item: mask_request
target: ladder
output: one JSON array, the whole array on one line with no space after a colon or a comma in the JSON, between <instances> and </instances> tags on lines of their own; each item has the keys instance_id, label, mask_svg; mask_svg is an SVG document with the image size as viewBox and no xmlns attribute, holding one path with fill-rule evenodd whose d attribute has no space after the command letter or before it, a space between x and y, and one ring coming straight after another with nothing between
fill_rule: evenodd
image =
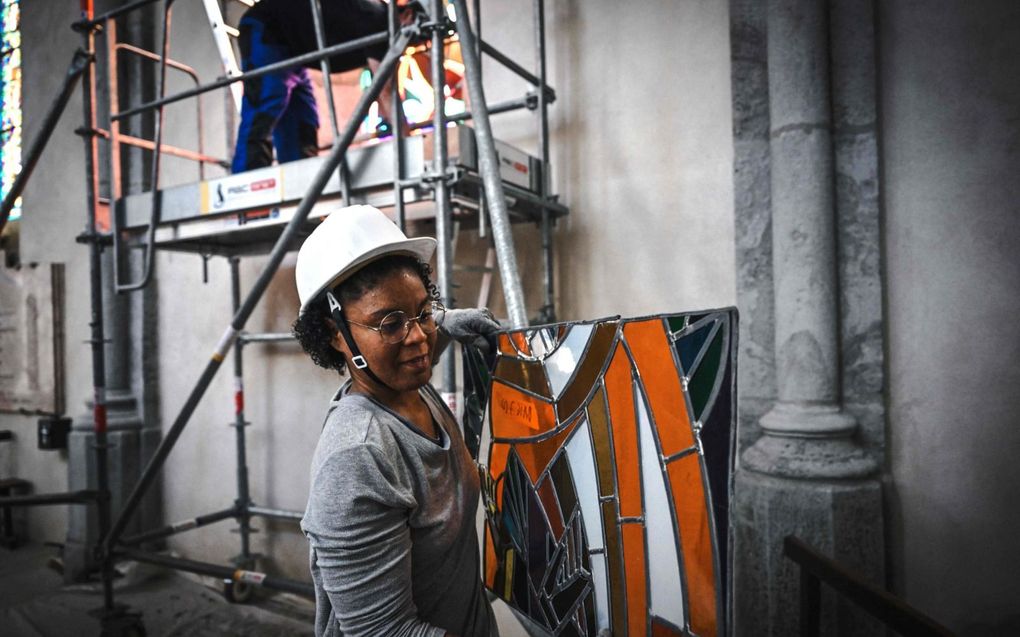
<instances>
[{"instance_id":1,"label":"ladder","mask_svg":"<svg viewBox=\"0 0 1020 637\"><path fill-rule=\"evenodd\" d=\"M210 24L216 48L224 70L225 77L232 78L241 75L234 47L231 38L237 38L239 34L237 29L228 25L222 13L219 0L202 0L207 17ZM241 83L234 83L229 85L235 107L236 112L240 113L243 90ZM232 0L251 8L256 3L252 0Z\"/></svg>"}]
</instances>

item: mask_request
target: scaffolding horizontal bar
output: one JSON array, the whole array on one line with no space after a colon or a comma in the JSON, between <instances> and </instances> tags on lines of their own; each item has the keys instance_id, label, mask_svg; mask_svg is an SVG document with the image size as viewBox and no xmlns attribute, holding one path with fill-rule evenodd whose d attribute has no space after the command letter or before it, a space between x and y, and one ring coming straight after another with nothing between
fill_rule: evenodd
<instances>
[{"instance_id":1,"label":"scaffolding horizontal bar","mask_svg":"<svg viewBox=\"0 0 1020 637\"><path fill-rule=\"evenodd\" d=\"M267 518L299 521L304 517L304 512L292 511L254 506L250 506L248 509L249 514Z\"/></svg>"},{"instance_id":2,"label":"scaffolding horizontal bar","mask_svg":"<svg viewBox=\"0 0 1020 637\"><path fill-rule=\"evenodd\" d=\"M314 589L311 584L255 572L238 569L231 567L164 555L135 549L116 549L115 555L140 562L158 565L177 570L215 577L242 583L255 585L264 588L289 592L310 597L314 596Z\"/></svg>"},{"instance_id":3,"label":"scaffolding horizontal bar","mask_svg":"<svg viewBox=\"0 0 1020 637\"><path fill-rule=\"evenodd\" d=\"M290 333L242 333L238 338L239 343L262 343L287 342L296 341L295 337Z\"/></svg>"},{"instance_id":4,"label":"scaffolding horizontal bar","mask_svg":"<svg viewBox=\"0 0 1020 637\"><path fill-rule=\"evenodd\" d=\"M216 512L199 516L135 535L123 538L120 543L128 546L132 546L179 533L211 524L226 519L237 517L239 512L235 506L231 508Z\"/></svg>"},{"instance_id":5,"label":"scaffolding horizontal bar","mask_svg":"<svg viewBox=\"0 0 1020 637\"><path fill-rule=\"evenodd\" d=\"M483 40L479 39L480 46L482 51L500 63L508 69L527 81L535 87L542 87L542 80L507 56L490 44ZM555 102L556 95L555 90L547 84L544 88L548 97L548 102Z\"/></svg>"},{"instance_id":6,"label":"scaffolding horizontal bar","mask_svg":"<svg viewBox=\"0 0 1020 637\"><path fill-rule=\"evenodd\" d=\"M112 121L120 121L128 117L149 111L159 107L203 94L229 85L239 81L250 80L297 66L301 66L328 57L387 42L389 37L386 31L295 57L234 76L221 78L211 83L187 90L125 110L111 117Z\"/></svg>"},{"instance_id":7,"label":"scaffolding horizontal bar","mask_svg":"<svg viewBox=\"0 0 1020 637\"><path fill-rule=\"evenodd\" d=\"M89 504L98 500L99 492L95 490L82 490L71 492L29 495L21 496L13 496L0 498L0 507L19 506L39 506L69 504Z\"/></svg>"}]
</instances>

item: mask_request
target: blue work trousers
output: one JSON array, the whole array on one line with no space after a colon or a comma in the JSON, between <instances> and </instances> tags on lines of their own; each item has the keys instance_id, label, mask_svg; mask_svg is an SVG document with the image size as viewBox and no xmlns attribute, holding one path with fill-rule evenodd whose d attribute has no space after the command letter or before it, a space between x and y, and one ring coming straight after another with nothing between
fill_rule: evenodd
<instances>
[{"instance_id":1,"label":"blue work trousers","mask_svg":"<svg viewBox=\"0 0 1020 637\"><path fill-rule=\"evenodd\" d=\"M277 160L281 163L317 155L318 114L312 86L306 68L295 67L245 81L240 123L232 169L234 173L271 165L275 146ZM266 37L266 27L261 21L245 16L239 24L242 71L246 72L293 57L293 53L284 45Z\"/></svg>"}]
</instances>

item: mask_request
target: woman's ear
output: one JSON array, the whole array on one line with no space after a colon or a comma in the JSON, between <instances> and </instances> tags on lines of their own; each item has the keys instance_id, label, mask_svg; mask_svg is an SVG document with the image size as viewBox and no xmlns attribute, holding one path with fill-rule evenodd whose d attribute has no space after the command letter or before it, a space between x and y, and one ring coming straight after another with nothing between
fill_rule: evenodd
<instances>
[{"instance_id":1,"label":"woman's ear","mask_svg":"<svg viewBox=\"0 0 1020 637\"><path fill-rule=\"evenodd\" d=\"M333 335L330 343L333 348L343 354L347 360L351 359L352 355L348 346L345 340L337 327L335 322L331 319L325 319Z\"/></svg>"}]
</instances>

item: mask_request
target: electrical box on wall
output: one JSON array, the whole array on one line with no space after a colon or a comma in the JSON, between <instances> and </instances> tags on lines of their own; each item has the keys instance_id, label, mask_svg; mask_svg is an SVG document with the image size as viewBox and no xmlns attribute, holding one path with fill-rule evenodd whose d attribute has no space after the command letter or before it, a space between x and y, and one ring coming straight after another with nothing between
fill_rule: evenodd
<instances>
[{"instance_id":1,"label":"electrical box on wall","mask_svg":"<svg viewBox=\"0 0 1020 637\"><path fill-rule=\"evenodd\" d=\"M53 415L44 417L38 420L38 448L44 450L67 449L68 436L71 426L71 418Z\"/></svg>"}]
</instances>

